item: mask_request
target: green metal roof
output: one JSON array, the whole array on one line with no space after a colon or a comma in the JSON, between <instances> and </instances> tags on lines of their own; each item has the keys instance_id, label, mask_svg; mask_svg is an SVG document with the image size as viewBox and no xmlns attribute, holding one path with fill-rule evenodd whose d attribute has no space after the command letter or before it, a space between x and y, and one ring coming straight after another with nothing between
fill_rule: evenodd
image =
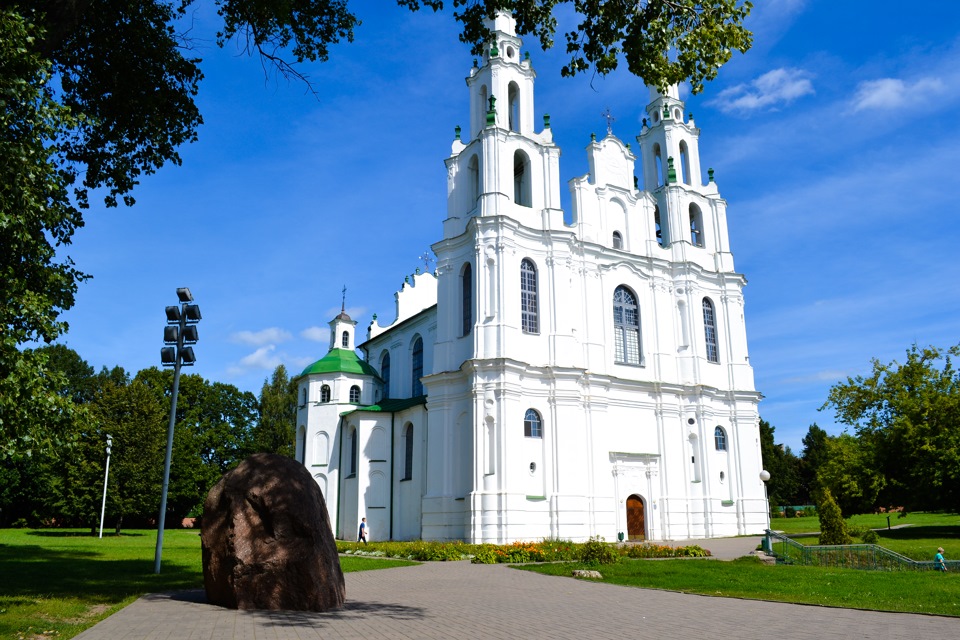
<instances>
[{"instance_id":1,"label":"green metal roof","mask_svg":"<svg viewBox=\"0 0 960 640\"><path fill-rule=\"evenodd\" d=\"M339 372L373 376L379 378L377 371L352 350L335 348L330 351L326 356L305 368L300 375L305 376L313 374L335 373Z\"/></svg>"},{"instance_id":2,"label":"green metal roof","mask_svg":"<svg viewBox=\"0 0 960 640\"><path fill-rule=\"evenodd\" d=\"M400 411L415 406L426 403L426 396L422 395L417 397L402 399L387 399L383 400L377 404L359 407L355 409L341 413L342 416L355 412L382 412L387 413Z\"/></svg>"}]
</instances>

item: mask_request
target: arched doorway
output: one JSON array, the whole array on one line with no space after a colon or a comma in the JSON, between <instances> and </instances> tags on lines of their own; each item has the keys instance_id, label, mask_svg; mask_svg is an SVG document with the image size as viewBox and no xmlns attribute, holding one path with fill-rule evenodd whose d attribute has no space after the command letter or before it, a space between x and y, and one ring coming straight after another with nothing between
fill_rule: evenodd
<instances>
[{"instance_id":1,"label":"arched doorway","mask_svg":"<svg viewBox=\"0 0 960 640\"><path fill-rule=\"evenodd\" d=\"M643 500L638 495L634 494L627 497L626 506L627 539L641 541L646 539L644 508Z\"/></svg>"}]
</instances>

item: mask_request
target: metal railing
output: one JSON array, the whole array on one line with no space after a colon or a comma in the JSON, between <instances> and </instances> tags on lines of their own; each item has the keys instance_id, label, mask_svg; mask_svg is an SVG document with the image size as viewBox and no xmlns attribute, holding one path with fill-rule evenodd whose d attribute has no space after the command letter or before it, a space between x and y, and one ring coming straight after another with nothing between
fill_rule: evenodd
<instances>
[{"instance_id":1,"label":"metal railing","mask_svg":"<svg viewBox=\"0 0 960 640\"><path fill-rule=\"evenodd\" d=\"M925 570L932 570L936 568L933 561L917 561L878 545L868 544L838 545L804 545L780 533L767 529L764 543L766 552L775 557L778 564L790 564L808 566L818 566L886 571ZM948 570L960 570L960 560L949 560L945 562Z\"/></svg>"}]
</instances>

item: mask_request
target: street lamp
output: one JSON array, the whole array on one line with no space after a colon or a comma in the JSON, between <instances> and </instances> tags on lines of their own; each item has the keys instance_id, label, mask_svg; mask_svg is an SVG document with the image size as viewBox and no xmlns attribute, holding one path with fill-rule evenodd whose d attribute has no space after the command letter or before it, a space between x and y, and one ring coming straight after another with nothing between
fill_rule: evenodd
<instances>
[{"instance_id":1,"label":"street lamp","mask_svg":"<svg viewBox=\"0 0 960 640\"><path fill-rule=\"evenodd\" d=\"M112 444L112 439L111 435L107 434L106 439L107 442L106 447L106 462L102 504L100 528L99 537L102 539L104 521L106 496L109 471L111 450Z\"/></svg>"},{"instance_id":2,"label":"street lamp","mask_svg":"<svg viewBox=\"0 0 960 640\"><path fill-rule=\"evenodd\" d=\"M771 476L767 470L763 469L760 473L759 476L761 480L764 484L764 489L765 501L767 529L770 529L770 508L768 496L767 491L767 485L766 483L770 480Z\"/></svg>"},{"instance_id":3,"label":"street lamp","mask_svg":"<svg viewBox=\"0 0 960 640\"><path fill-rule=\"evenodd\" d=\"M202 319L198 305L192 304L193 298L189 288L184 287L176 289L180 306L174 305L164 308L168 324L164 328L164 342L165 346L161 349L161 361L163 366L174 366L171 408L168 429L161 502L158 523L158 531L155 558L155 573L160 574L162 548L174 432L180 373L181 366L192 366L196 360L192 345L198 341L197 323Z\"/></svg>"}]
</instances>

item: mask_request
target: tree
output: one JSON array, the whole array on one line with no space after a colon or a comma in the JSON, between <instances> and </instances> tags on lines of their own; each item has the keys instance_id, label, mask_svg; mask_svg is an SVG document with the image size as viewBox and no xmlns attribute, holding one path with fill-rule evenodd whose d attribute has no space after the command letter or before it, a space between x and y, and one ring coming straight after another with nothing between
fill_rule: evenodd
<instances>
[{"instance_id":1,"label":"tree","mask_svg":"<svg viewBox=\"0 0 960 640\"><path fill-rule=\"evenodd\" d=\"M885 485L879 493L879 499L889 505L903 506L911 510L926 509L960 511L960 377L951 360L960 353L960 345L944 349L933 347L919 348L915 343L907 352L905 362L884 364L874 358L870 375L852 377L833 386L822 409L832 408L838 421L854 428L862 446L869 454L868 464L875 474L885 479Z\"/></svg>"},{"instance_id":2,"label":"tree","mask_svg":"<svg viewBox=\"0 0 960 640\"><path fill-rule=\"evenodd\" d=\"M771 506L786 506L799 504L798 497L800 487L799 472L799 461L789 448L774 443L775 428L766 421L761 419L759 424L761 444L761 451L763 466L770 474L770 479L767 483L768 498Z\"/></svg>"},{"instance_id":3,"label":"tree","mask_svg":"<svg viewBox=\"0 0 960 640\"><path fill-rule=\"evenodd\" d=\"M259 421L253 431L252 446L253 452L265 452L276 453L290 457L294 457L297 392L295 381L288 378L285 367L281 364L275 369L269 382L264 381L259 400Z\"/></svg>"},{"instance_id":4,"label":"tree","mask_svg":"<svg viewBox=\"0 0 960 640\"><path fill-rule=\"evenodd\" d=\"M56 253L83 224L82 209L88 208L91 191L102 190L105 205L134 204L133 191L139 180L169 163L180 164L179 146L196 140L202 118L195 100L203 74L190 42L204 36L178 33L176 27L196 0L11 0L0 7L0 97L4 104L0 134L0 291L3 334L0 338L0 455L9 456L50 444L50 426L71 407L57 400L46 386L45 361L35 352L20 351L23 345L38 341L51 342L67 329L59 315L73 305L77 285L87 277L68 258L58 263ZM491 38L484 20L502 9L514 12L520 34L534 34L544 48L552 46L557 24L553 10L571 5L580 22L565 36L570 62L563 69L564 76L592 70L603 75L614 70L622 57L630 72L661 88L687 79L696 93L736 51L747 51L752 37L742 26L752 3L741 0L452 0L453 16L461 25L460 39L480 53ZM358 21L346 0L216 0L222 26L212 38L221 46L235 38L284 77L303 78L296 63L328 59L330 45L353 38ZM411 11L444 9L443 0L396 0Z\"/></svg>"},{"instance_id":5,"label":"tree","mask_svg":"<svg viewBox=\"0 0 960 640\"><path fill-rule=\"evenodd\" d=\"M885 484L883 476L878 474L874 468L873 457L867 442L863 439L845 433L835 437L828 437L826 441L826 456L818 470L815 484L819 488L829 490L844 516L874 512L878 497Z\"/></svg>"},{"instance_id":6,"label":"tree","mask_svg":"<svg viewBox=\"0 0 960 640\"><path fill-rule=\"evenodd\" d=\"M801 456L800 473L801 491L804 503L812 502L817 489L817 473L828 457L827 446L828 434L814 422L809 428L807 433L802 440L803 448Z\"/></svg>"},{"instance_id":7,"label":"tree","mask_svg":"<svg viewBox=\"0 0 960 640\"><path fill-rule=\"evenodd\" d=\"M822 489L816 495L817 510L820 526L819 545L846 545L852 542L840 509L828 489Z\"/></svg>"}]
</instances>

